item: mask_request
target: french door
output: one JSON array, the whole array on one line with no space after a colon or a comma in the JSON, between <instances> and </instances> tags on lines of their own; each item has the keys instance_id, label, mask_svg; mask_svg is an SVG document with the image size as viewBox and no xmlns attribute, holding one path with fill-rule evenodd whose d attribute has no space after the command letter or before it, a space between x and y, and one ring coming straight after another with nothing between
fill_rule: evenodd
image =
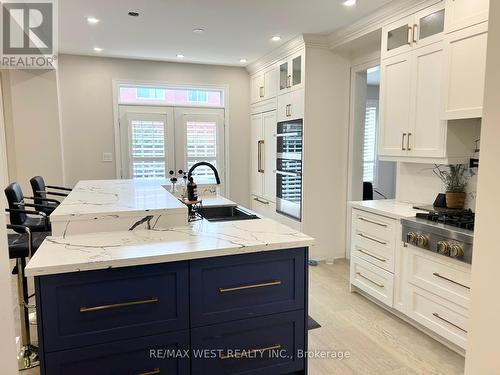
<instances>
[{"instance_id":1,"label":"french door","mask_svg":"<svg viewBox=\"0 0 500 375\"><path fill-rule=\"evenodd\" d=\"M120 105L121 178L143 179L168 178L170 171L187 170L198 162L205 161L214 165L218 170L222 181L224 181L224 109L217 109L182 107L136 106L126 106ZM206 167L198 167L194 173L195 180L199 183L211 183L215 181L212 171Z\"/></svg>"}]
</instances>

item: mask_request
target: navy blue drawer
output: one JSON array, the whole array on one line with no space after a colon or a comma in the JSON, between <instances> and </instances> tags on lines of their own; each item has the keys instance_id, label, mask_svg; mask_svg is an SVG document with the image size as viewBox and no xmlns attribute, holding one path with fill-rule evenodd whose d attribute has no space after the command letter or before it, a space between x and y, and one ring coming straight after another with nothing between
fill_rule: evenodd
<instances>
[{"instance_id":1,"label":"navy blue drawer","mask_svg":"<svg viewBox=\"0 0 500 375\"><path fill-rule=\"evenodd\" d=\"M193 329L191 335L191 343L193 352L192 367L192 375L223 375L227 374L264 375L286 374L304 370L306 361L298 356L300 350L305 350L305 318L304 311L295 311L211 326Z\"/></svg>"},{"instance_id":2,"label":"navy blue drawer","mask_svg":"<svg viewBox=\"0 0 500 375\"><path fill-rule=\"evenodd\" d=\"M190 279L191 322L192 326L200 326L269 314L295 310L305 309L305 285L306 249L294 249L296 250L275 251L192 261L190 267Z\"/></svg>"},{"instance_id":3,"label":"navy blue drawer","mask_svg":"<svg viewBox=\"0 0 500 375\"><path fill-rule=\"evenodd\" d=\"M112 269L41 277L37 283L41 313L39 317L40 329L44 339L44 351L48 352L91 345L189 328L189 271L187 262L180 262L146 266Z\"/></svg>"},{"instance_id":4,"label":"navy blue drawer","mask_svg":"<svg viewBox=\"0 0 500 375\"><path fill-rule=\"evenodd\" d=\"M118 342L110 344L101 344L85 348L56 352L47 354L45 358L44 373L48 375L97 375L152 374L185 375L190 374L190 362L189 357L177 356L171 356L169 351L182 353L189 348L189 331L172 333Z\"/></svg>"}]
</instances>

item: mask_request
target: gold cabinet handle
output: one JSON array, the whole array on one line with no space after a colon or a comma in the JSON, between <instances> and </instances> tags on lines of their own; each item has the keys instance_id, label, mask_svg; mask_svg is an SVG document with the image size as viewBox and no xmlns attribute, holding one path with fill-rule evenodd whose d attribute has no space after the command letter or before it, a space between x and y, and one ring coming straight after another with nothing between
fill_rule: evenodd
<instances>
[{"instance_id":1,"label":"gold cabinet handle","mask_svg":"<svg viewBox=\"0 0 500 375\"><path fill-rule=\"evenodd\" d=\"M254 200L255 201L262 204L267 205L271 204L267 201L262 200L257 197L255 197Z\"/></svg>"},{"instance_id":2,"label":"gold cabinet handle","mask_svg":"<svg viewBox=\"0 0 500 375\"><path fill-rule=\"evenodd\" d=\"M412 36L413 43L417 43L418 41L417 34L418 36L418 26L419 25L415 24L413 26L413 38Z\"/></svg>"},{"instance_id":3,"label":"gold cabinet handle","mask_svg":"<svg viewBox=\"0 0 500 375\"><path fill-rule=\"evenodd\" d=\"M409 151L413 150L412 149L410 145L410 139L412 135L412 133L408 133L407 142L407 150Z\"/></svg>"},{"instance_id":4,"label":"gold cabinet handle","mask_svg":"<svg viewBox=\"0 0 500 375\"><path fill-rule=\"evenodd\" d=\"M434 276L447 281L456 285L460 286L469 290L471 289L471 288L465 285L455 281L449 278L443 276L436 272L433 273Z\"/></svg>"},{"instance_id":5,"label":"gold cabinet handle","mask_svg":"<svg viewBox=\"0 0 500 375\"><path fill-rule=\"evenodd\" d=\"M402 136L402 144L401 149L404 151L406 151L405 145L406 141L405 143L406 139L406 133L403 133Z\"/></svg>"},{"instance_id":6,"label":"gold cabinet handle","mask_svg":"<svg viewBox=\"0 0 500 375\"><path fill-rule=\"evenodd\" d=\"M287 77L287 88L291 88L292 84L291 86L291 81L292 77L293 76L289 75Z\"/></svg>"},{"instance_id":7,"label":"gold cabinet handle","mask_svg":"<svg viewBox=\"0 0 500 375\"><path fill-rule=\"evenodd\" d=\"M145 372L139 373L136 375L153 375L160 374L160 369L158 368L154 368L153 370Z\"/></svg>"},{"instance_id":8,"label":"gold cabinet handle","mask_svg":"<svg viewBox=\"0 0 500 375\"><path fill-rule=\"evenodd\" d=\"M156 303L160 301L158 297L154 297L149 299L143 300L135 301L120 303L104 305L97 306L91 307L80 307L80 313L83 313L99 311L112 309L124 307L141 305L148 304Z\"/></svg>"},{"instance_id":9,"label":"gold cabinet handle","mask_svg":"<svg viewBox=\"0 0 500 375\"><path fill-rule=\"evenodd\" d=\"M260 98L264 98L265 95L264 86L260 86L262 87L259 87L259 94Z\"/></svg>"},{"instance_id":10,"label":"gold cabinet handle","mask_svg":"<svg viewBox=\"0 0 500 375\"><path fill-rule=\"evenodd\" d=\"M242 286L229 288L219 288L219 292L222 293L232 292L236 291L252 289L267 287L273 286L277 286L282 284L282 282L278 280L274 281L262 283Z\"/></svg>"},{"instance_id":11,"label":"gold cabinet handle","mask_svg":"<svg viewBox=\"0 0 500 375\"><path fill-rule=\"evenodd\" d=\"M376 255L359 247L356 247L358 251L377 260L382 262L386 262L388 260L385 258L383 258Z\"/></svg>"},{"instance_id":12,"label":"gold cabinet handle","mask_svg":"<svg viewBox=\"0 0 500 375\"><path fill-rule=\"evenodd\" d=\"M235 354L220 355L219 359L223 360L236 359L248 358L257 353L261 353L262 354L265 352L273 351L274 350L278 350L282 348L282 346L278 344L278 345L269 346L264 348L256 349L243 350L241 353Z\"/></svg>"},{"instance_id":13,"label":"gold cabinet handle","mask_svg":"<svg viewBox=\"0 0 500 375\"><path fill-rule=\"evenodd\" d=\"M389 226L386 224L382 223L372 220L366 218L359 216L361 217L358 217L359 220L373 224L383 227L387 228Z\"/></svg>"},{"instance_id":14,"label":"gold cabinet handle","mask_svg":"<svg viewBox=\"0 0 500 375\"><path fill-rule=\"evenodd\" d=\"M407 44L411 46L412 42L412 34L413 28L410 26L408 26L408 35Z\"/></svg>"},{"instance_id":15,"label":"gold cabinet handle","mask_svg":"<svg viewBox=\"0 0 500 375\"><path fill-rule=\"evenodd\" d=\"M433 313L432 315L439 319L460 330L464 332L464 333L468 333L468 331L457 325L458 324L453 323L446 319L442 317L437 313Z\"/></svg>"},{"instance_id":16,"label":"gold cabinet handle","mask_svg":"<svg viewBox=\"0 0 500 375\"><path fill-rule=\"evenodd\" d=\"M360 277L364 279L381 288L383 288L386 286L383 284L378 283L371 279L363 275L363 274L359 272L355 273Z\"/></svg>"},{"instance_id":17,"label":"gold cabinet handle","mask_svg":"<svg viewBox=\"0 0 500 375\"><path fill-rule=\"evenodd\" d=\"M265 141L263 140L259 140L258 143L258 172L260 173L264 173L265 171L263 167L262 169L262 163L263 159L262 154L262 146L263 146Z\"/></svg>"},{"instance_id":18,"label":"gold cabinet handle","mask_svg":"<svg viewBox=\"0 0 500 375\"><path fill-rule=\"evenodd\" d=\"M387 242L381 241L373 237L366 235L362 233L358 233L359 236L366 239L376 242L383 245L387 245Z\"/></svg>"}]
</instances>

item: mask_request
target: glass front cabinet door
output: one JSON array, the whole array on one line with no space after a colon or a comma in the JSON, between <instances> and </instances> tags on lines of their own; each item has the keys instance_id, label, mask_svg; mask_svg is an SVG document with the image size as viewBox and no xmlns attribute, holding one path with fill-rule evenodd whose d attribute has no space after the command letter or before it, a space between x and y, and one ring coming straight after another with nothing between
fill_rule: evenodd
<instances>
[{"instance_id":1,"label":"glass front cabinet door","mask_svg":"<svg viewBox=\"0 0 500 375\"><path fill-rule=\"evenodd\" d=\"M303 83L304 61L304 52L299 52L284 60L279 64L279 89L280 93L283 93L301 87Z\"/></svg>"},{"instance_id":2,"label":"glass front cabinet door","mask_svg":"<svg viewBox=\"0 0 500 375\"><path fill-rule=\"evenodd\" d=\"M399 54L407 52L442 40L444 35L445 13L444 4L441 2L408 17L406 17L383 28L382 37L382 59L389 58Z\"/></svg>"}]
</instances>

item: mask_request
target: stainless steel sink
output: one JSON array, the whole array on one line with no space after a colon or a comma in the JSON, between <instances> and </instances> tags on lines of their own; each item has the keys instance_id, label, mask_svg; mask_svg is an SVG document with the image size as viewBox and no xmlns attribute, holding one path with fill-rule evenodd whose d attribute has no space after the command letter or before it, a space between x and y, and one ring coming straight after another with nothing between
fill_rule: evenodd
<instances>
[{"instance_id":1,"label":"stainless steel sink","mask_svg":"<svg viewBox=\"0 0 500 375\"><path fill-rule=\"evenodd\" d=\"M256 215L248 212L241 208L237 206L210 206L208 207L203 207L200 213L203 218L211 222L235 221L242 220L250 220L261 219Z\"/></svg>"}]
</instances>

